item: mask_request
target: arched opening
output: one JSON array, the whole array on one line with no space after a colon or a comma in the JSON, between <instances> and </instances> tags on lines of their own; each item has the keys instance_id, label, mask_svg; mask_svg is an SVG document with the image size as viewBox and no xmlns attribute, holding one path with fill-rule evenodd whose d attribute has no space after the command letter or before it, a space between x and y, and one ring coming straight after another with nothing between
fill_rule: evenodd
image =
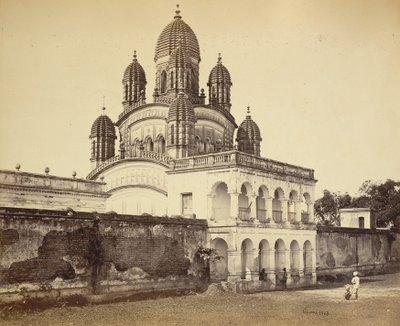
<instances>
[{"instance_id":1,"label":"arched opening","mask_svg":"<svg viewBox=\"0 0 400 326\"><path fill-rule=\"evenodd\" d=\"M174 75L173 71L171 71L170 76L170 89L174 89Z\"/></svg>"},{"instance_id":2,"label":"arched opening","mask_svg":"<svg viewBox=\"0 0 400 326\"><path fill-rule=\"evenodd\" d=\"M305 275L309 275L312 274L312 246L310 241L308 240L304 242L303 249L303 257L304 273Z\"/></svg>"},{"instance_id":3,"label":"arched opening","mask_svg":"<svg viewBox=\"0 0 400 326\"><path fill-rule=\"evenodd\" d=\"M125 100L127 101L128 100L128 96L129 90L127 82L125 85L125 91L124 89L125 95Z\"/></svg>"},{"instance_id":4,"label":"arched opening","mask_svg":"<svg viewBox=\"0 0 400 326\"><path fill-rule=\"evenodd\" d=\"M206 138L205 140L205 144L204 148L205 147L204 149L205 153L209 153L211 150L211 143L209 138Z\"/></svg>"},{"instance_id":5,"label":"arched opening","mask_svg":"<svg viewBox=\"0 0 400 326\"><path fill-rule=\"evenodd\" d=\"M290 270L292 275L299 275L300 261L300 255L299 257L300 249L298 243L296 240L293 240L290 245Z\"/></svg>"},{"instance_id":6,"label":"arched opening","mask_svg":"<svg viewBox=\"0 0 400 326\"><path fill-rule=\"evenodd\" d=\"M147 137L145 141L145 150L148 151L153 151L154 149L154 144L151 138L152 137Z\"/></svg>"},{"instance_id":7,"label":"arched opening","mask_svg":"<svg viewBox=\"0 0 400 326\"><path fill-rule=\"evenodd\" d=\"M156 140L156 152L161 153L165 153L165 140L163 136L161 135L159 135Z\"/></svg>"},{"instance_id":8,"label":"arched opening","mask_svg":"<svg viewBox=\"0 0 400 326\"><path fill-rule=\"evenodd\" d=\"M251 188L250 184L246 183L242 184L239 196L239 218L242 220L250 220L251 214L251 208L249 202L249 198L248 194L252 193L251 192Z\"/></svg>"},{"instance_id":9,"label":"arched opening","mask_svg":"<svg viewBox=\"0 0 400 326\"><path fill-rule=\"evenodd\" d=\"M170 130L170 140L171 144L174 144L174 137L175 139L174 135L175 137L174 132L174 125L171 125Z\"/></svg>"},{"instance_id":10,"label":"arched opening","mask_svg":"<svg viewBox=\"0 0 400 326\"><path fill-rule=\"evenodd\" d=\"M261 186L258 190L258 195L256 200L257 218L260 221L266 221L267 217L266 200L267 195L268 197L268 191L266 187L265 186Z\"/></svg>"},{"instance_id":11,"label":"arched opening","mask_svg":"<svg viewBox=\"0 0 400 326\"><path fill-rule=\"evenodd\" d=\"M365 221L364 217L358 217L358 220L359 228L361 228L361 229L365 228Z\"/></svg>"},{"instance_id":12,"label":"arched opening","mask_svg":"<svg viewBox=\"0 0 400 326\"><path fill-rule=\"evenodd\" d=\"M301 204L301 219L302 223L306 224L310 222L310 212L311 198L309 194L308 193L304 193L303 196L303 200Z\"/></svg>"},{"instance_id":13,"label":"arched opening","mask_svg":"<svg viewBox=\"0 0 400 326\"><path fill-rule=\"evenodd\" d=\"M246 239L242 242L241 249L241 278L244 279L251 279L251 274L252 274L254 258L253 255L253 244L251 240L250 239Z\"/></svg>"},{"instance_id":14,"label":"arched opening","mask_svg":"<svg viewBox=\"0 0 400 326\"><path fill-rule=\"evenodd\" d=\"M212 216L215 221L217 221L229 219L230 215L230 211L231 201L230 197L226 183L222 182L216 186L214 193L213 191L212 204Z\"/></svg>"},{"instance_id":15,"label":"arched opening","mask_svg":"<svg viewBox=\"0 0 400 326\"><path fill-rule=\"evenodd\" d=\"M287 206L288 212L288 219L290 223L291 223L295 222L297 217L296 214L296 210L298 203L298 195L296 191L294 190L292 190L289 195L288 208Z\"/></svg>"},{"instance_id":16,"label":"arched opening","mask_svg":"<svg viewBox=\"0 0 400 326\"><path fill-rule=\"evenodd\" d=\"M199 136L195 136L195 140L196 154L200 154L201 152L201 143L200 138Z\"/></svg>"},{"instance_id":17,"label":"arched opening","mask_svg":"<svg viewBox=\"0 0 400 326\"><path fill-rule=\"evenodd\" d=\"M282 239L278 239L275 243L274 250L275 248L275 271L278 278L279 279L283 272L283 268L285 268L286 254L286 249L284 241Z\"/></svg>"},{"instance_id":18,"label":"arched opening","mask_svg":"<svg viewBox=\"0 0 400 326\"><path fill-rule=\"evenodd\" d=\"M191 90L190 84L191 86L190 79L190 71L188 71L186 77L186 87L184 87L188 90Z\"/></svg>"},{"instance_id":19,"label":"arched opening","mask_svg":"<svg viewBox=\"0 0 400 326\"><path fill-rule=\"evenodd\" d=\"M284 193L282 189L281 188L277 188L274 192L274 197L272 203L273 216L273 220L277 223L281 223L282 221L282 205L281 201L284 197Z\"/></svg>"},{"instance_id":20,"label":"arched opening","mask_svg":"<svg viewBox=\"0 0 400 326\"><path fill-rule=\"evenodd\" d=\"M269 243L267 240L263 239L259 244L259 269L260 273L264 268L266 272L267 271L270 269L269 259L270 249Z\"/></svg>"},{"instance_id":21,"label":"arched opening","mask_svg":"<svg viewBox=\"0 0 400 326\"><path fill-rule=\"evenodd\" d=\"M96 153L96 142L94 139L91 144L91 158L94 159L95 159Z\"/></svg>"},{"instance_id":22,"label":"arched opening","mask_svg":"<svg viewBox=\"0 0 400 326\"><path fill-rule=\"evenodd\" d=\"M215 150L216 151L218 152L222 150L222 143L221 139L217 139L216 141Z\"/></svg>"},{"instance_id":23,"label":"arched opening","mask_svg":"<svg viewBox=\"0 0 400 326\"><path fill-rule=\"evenodd\" d=\"M160 84L161 84L160 91L161 93L165 93L166 92L167 82L167 75L165 71L162 71L160 78L161 79Z\"/></svg>"},{"instance_id":24,"label":"arched opening","mask_svg":"<svg viewBox=\"0 0 400 326\"><path fill-rule=\"evenodd\" d=\"M221 259L214 261L210 261L210 269L211 279L214 281L226 281L228 277L228 246L225 240L218 238L211 241L211 248L215 249L218 255L222 257Z\"/></svg>"}]
</instances>

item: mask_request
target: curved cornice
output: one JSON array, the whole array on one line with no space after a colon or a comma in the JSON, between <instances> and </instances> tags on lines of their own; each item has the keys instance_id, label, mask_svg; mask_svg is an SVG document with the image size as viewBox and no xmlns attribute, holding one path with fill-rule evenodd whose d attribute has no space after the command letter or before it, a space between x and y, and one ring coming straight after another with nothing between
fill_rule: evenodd
<instances>
[{"instance_id":1,"label":"curved cornice","mask_svg":"<svg viewBox=\"0 0 400 326\"><path fill-rule=\"evenodd\" d=\"M117 191L125 189L134 188L141 188L150 189L158 192L162 194L167 197L167 193L165 190L158 188L154 186L143 184L137 184L133 185L127 185L121 186L111 189L107 191L107 194L111 194Z\"/></svg>"}]
</instances>

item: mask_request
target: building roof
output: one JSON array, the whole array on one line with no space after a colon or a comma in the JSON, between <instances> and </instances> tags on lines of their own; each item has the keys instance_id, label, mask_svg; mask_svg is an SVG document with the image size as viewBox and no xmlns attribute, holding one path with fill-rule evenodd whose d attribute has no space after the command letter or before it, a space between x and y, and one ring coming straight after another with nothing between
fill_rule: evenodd
<instances>
[{"instance_id":1,"label":"building roof","mask_svg":"<svg viewBox=\"0 0 400 326\"><path fill-rule=\"evenodd\" d=\"M137 59L136 51L134 51L133 59L131 63L129 64L125 70L122 83L131 80L135 82L139 82L143 84L147 84L145 73L143 68Z\"/></svg>"},{"instance_id":2,"label":"building roof","mask_svg":"<svg viewBox=\"0 0 400 326\"><path fill-rule=\"evenodd\" d=\"M194 121L196 120L194 111L193 106L187 95L181 90L178 94L177 98L172 102L169 108L167 121L177 120L184 121Z\"/></svg>"},{"instance_id":3,"label":"building roof","mask_svg":"<svg viewBox=\"0 0 400 326\"><path fill-rule=\"evenodd\" d=\"M208 87L212 84L218 83L223 83L227 84L232 85L231 78L230 74L228 70L222 63L222 59L220 55L219 55L217 64L214 66L210 73L208 81Z\"/></svg>"},{"instance_id":4,"label":"building roof","mask_svg":"<svg viewBox=\"0 0 400 326\"><path fill-rule=\"evenodd\" d=\"M245 119L240 125L238 129L237 136L237 140L246 140L246 136L247 136L249 140L253 141L256 140L260 141L262 140L259 127L257 125L251 118L251 117L248 110L248 114Z\"/></svg>"},{"instance_id":5,"label":"building roof","mask_svg":"<svg viewBox=\"0 0 400 326\"><path fill-rule=\"evenodd\" d=\"M179 44L181 42L183 47L191 57L193 57L199 61L201 60L200 55L199 43L195 34L189 25L183 21L179 10L176 10L174 20L167 25L161 33L159 37L156 45L155 56L154 60L157 61L159 58L170 55L173 51Z\"/></svg>"},{"instance_id":6,"label":"building roof","mask_svg":"<svg viewBox=\"0 0 400 326\"><path fill-rule=\"evenodd\" d=\"M110 118L107 115L103 114L96 119L92 125L90 136L90 138L93 138L103 136L113 137L116 138L115 128L114 124Z\"/></svg>"}]
</instances>

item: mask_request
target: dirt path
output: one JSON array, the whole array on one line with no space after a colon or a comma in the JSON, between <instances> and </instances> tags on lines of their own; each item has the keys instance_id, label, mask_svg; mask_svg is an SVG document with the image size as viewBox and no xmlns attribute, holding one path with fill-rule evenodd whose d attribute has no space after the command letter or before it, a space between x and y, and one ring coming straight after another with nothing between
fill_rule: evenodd
<instances>
[{"instance_id":1,"label":"dirt path","mask_svg":"<svg viewBox=\"0 0 400 326\"><path fill-rule=\"evenodd\" d=\"M40 312L20 314L9 320L0 320L0 325L145 325L270 325L375 325L400 325L400 274L371 277L362 281L359 301L344 301L343 296L343 287L313 290L268 292L249 295L229 293L192 295L181 297L142 301L117 303L91 306L54 308Z\"/></svg>"}]
</instances>

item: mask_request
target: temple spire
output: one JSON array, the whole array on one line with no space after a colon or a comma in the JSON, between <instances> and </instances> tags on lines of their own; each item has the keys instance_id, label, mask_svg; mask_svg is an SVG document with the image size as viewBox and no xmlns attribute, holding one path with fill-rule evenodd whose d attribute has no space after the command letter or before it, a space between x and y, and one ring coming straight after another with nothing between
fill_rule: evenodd
<instances>
[{"instance_id":1,"label":"temple spire","mask_svg":"<svg viewBox=\"0 0 400 326\"><path fill-rule=\"evenodd\" d=\"M174 18L182 18L180 14L179 4L177 4L176 7L175 14Z\"/></svg>"}]
</instances>

